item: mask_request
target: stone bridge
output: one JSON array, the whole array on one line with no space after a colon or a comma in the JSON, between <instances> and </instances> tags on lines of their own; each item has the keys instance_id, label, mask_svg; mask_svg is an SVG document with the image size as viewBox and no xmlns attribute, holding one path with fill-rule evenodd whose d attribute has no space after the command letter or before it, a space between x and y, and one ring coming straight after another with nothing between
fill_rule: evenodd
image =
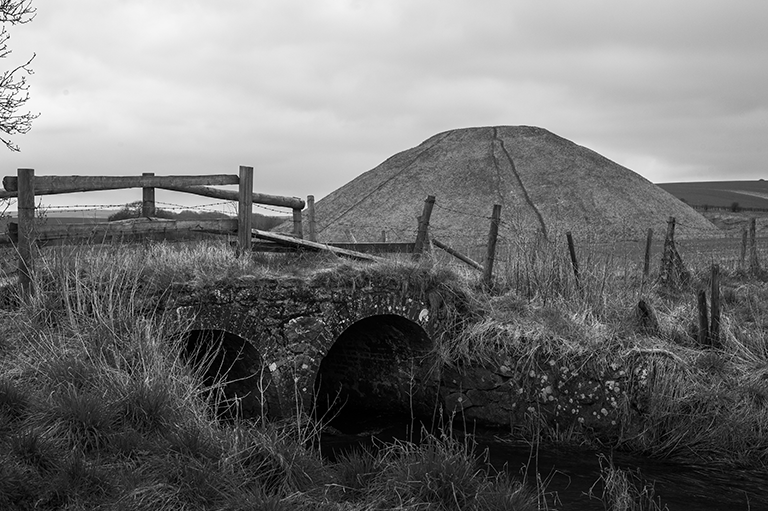
<instances>
[{"instance_id":1,"label":"stone bridge","mask_svg":"<svg viewBox=\"0 0 768 511\"><path fill-rule=\"evenodd\" d=\"M187 347L196 364L204 369L208 384L221 381L228 404L240 415L280 417L315 408L320 415L342 402L359 410L432 414L440 403L440 371L436 364L435 345L448 331L455 311L464 307L460 296L435 280L418 276L341 275L336 271L328 271L309 278L287 277L250 277L204 289L189 289L176 295L172 304L182 319L191 323Z\"/></svg>"}]
</instances>

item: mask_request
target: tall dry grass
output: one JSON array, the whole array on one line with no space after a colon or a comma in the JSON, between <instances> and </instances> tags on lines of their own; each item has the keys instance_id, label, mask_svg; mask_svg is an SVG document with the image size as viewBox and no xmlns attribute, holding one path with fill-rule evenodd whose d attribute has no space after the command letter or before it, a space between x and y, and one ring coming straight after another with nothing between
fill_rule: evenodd
<instances>
[{"instance_id":1,"label":"tall dry grass","mask_svg":"<svg viewBox=\"0 0 768 511\"><path fill-rule=\"evenodd\" d=\"M768 312L768 281L764 273L748 273L730 258L721 264L721 333L719 347L698 345L696 290L708 288L712 258L685 261L693 275L690 284L666 289L657 284L658 260L652 261L651 274L644 280L641 260L634 260L620 250L602 246L597 249L583 248L578 252L579 276L577 280L566 248L539 241L504 251L506 259L497 262L496 279L491 293L475 293L482 315L454 337L438 344L438 354L443 364L484 365L497 368L501 360L514 360L516 372L524 374L541 366L591 368L595 376L608 367L643 369L633 381L644 384L642 410L630 410L618 420L632 425L616 438L570 436L570 441L593 441L658 457L689 461L765 467L768 463ZM653 309L656 322L651 325L637 313L640 299ZM564 434L557 421L545 423L549 438L556 441ZM537 431L541 417L531 413L525 432ZM474 290L480 289L479 276L475 275Z\"/></svg>"},{"instance_id":2,"label":"tall dry grass","mask_svg":"<svg viewBox=\"0 0 768 511\"><path fill-rule=\"evenodd\" d=\"M376 478L358 473L360 462L351 459L333 464L321 458L315 448L320 427L304 416L280 422L218 422L215 416L218 381L206 386L201 371L184 363L186 327L157 305L178 284L206 286L225 280L303 273L322 279L342 278L323 273L331 260L302 257L275 257L235 258L226 246L211 244L191 246L158 244L143 246L114 246L53 249L39 255L33 277L34 295L15 299L0 314L0 494L0 508L5 509L308 509L370 509L392 504L416 510L443 505L447 509L533 509L532 500L518 483L486 474L481 463L452 439L436 439L422 447L406 443L375 454ZM399 474L398 488L408 492L406 500L396 504L383 474ZM441 467L463 464L454 477L443 478ZM391 268L394 279L408 272L396 265ZM418 466L421 476L417 482L408 477ZM343 264L340 273L352 271Z\"/></svg>"}]
</instances>

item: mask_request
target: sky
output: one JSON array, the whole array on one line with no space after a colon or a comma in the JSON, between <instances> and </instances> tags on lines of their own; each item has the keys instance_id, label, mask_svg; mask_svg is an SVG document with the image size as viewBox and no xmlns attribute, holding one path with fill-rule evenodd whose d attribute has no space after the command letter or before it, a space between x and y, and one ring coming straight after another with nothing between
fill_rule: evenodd
<instances>
[{"instance_id":1,"label":"sky","mask_svg":"<svg viewBox=\"0 0 768 511\"><path fill-rule=\"evenodd\" d=\"M535 125L594 150L655 182L760 179L768 174L768 6L764 0L366 0L34 0L37 16L31 23L9 27L11 55L0 61L0 69L9 69L35 54L28 109L40 115L28 134L11 138L22 148L17 154L0 147L0 175L14 175L19 167L34 168L37 175L235 174L240 165L254 166L256 192L319 199L393 155L446 130L475 126ZM141 199L140 190L46 197L49 204L111 204ZM158 201L194 205L209 199L158 191Z\"/></svg>"}]
</instances>

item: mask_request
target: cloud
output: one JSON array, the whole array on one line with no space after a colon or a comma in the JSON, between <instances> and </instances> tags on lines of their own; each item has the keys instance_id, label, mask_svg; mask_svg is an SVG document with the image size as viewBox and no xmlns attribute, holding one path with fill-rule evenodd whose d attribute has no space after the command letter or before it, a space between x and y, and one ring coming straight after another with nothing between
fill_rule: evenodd
<instances>
[{"instance_id":1,"label":"cloud","mask_svg":"<svg viewBox=\"0 0 768 511\"><path fill-rule=\"evenodd\" d=\"M557 0L510 2L491 0L469 3L456 0L405 1L285 0L277 2L174 0L164 1L72 0L38 5L38 16L31 24L14 28L12 44L19 56L37 52L30 108L43 114L27 136L17 138L23 153L2 156L12 166L37 166L48 174L95 174L235 172L240 163L257 167L257 188L268 193L323 196L392 155L444 130L477 125L527 124L540 126L595 150L655 181L761 177L767 156L768 106L764 91L768 82L768 37L761 25L768 15L768 4L754 0L732 4L711 0L696 2L650 0L641 3Z\"/></svg>"}]
</instances>

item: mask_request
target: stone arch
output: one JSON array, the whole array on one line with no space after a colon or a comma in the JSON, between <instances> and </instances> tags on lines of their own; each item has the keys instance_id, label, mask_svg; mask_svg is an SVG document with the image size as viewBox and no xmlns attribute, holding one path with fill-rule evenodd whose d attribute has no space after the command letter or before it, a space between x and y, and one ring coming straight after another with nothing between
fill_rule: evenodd
<instances>
[{"instance_id":1,"label":"stone arch","mask_svg":"<svg viewBox=\"0 0 768 511\"><path fill-rule=\"evenodd\" d=\"M260 356L260 364L251 363L251 375L257 372L268 387L265 400L271 417L290 416L301 410L310 412L315 402L314 386L321 362L344 332L358 323L382 326L390 331L388 339L397 338L392 329L400 330L403 336L418 339L438 339L444 328L443 299L438 292L426 292L402 284L360 288L307 288L304 282L292 281L278 284L269 282L222 290L215 289L205 294L193 295L176 303L177 318L192 329L228 333L222 336L237 353L248 342L246 350ZM236 398L248 393L248 389L230 377L229 382ZM427 386L428 377L420 374L420 388ZM419 363L419 370L432 364ZM435 404L434 394L429 400L430 406Z\"/></svg>"},{"instance_id":2,"label":"stone arch","mask_svg":"<svg viewBox=\"0 0 768 511\"><path fill-rule=\"evenodd\" d=\"M202 373L204 385L214 393L213 397L217 404L216 414L225 418L246 418L251 419L267 417L280 410L280 400L272 382L271 376L258 350L251 342L237 334L226 330L213 328L201 328L190 330L187 335L185 351L188 359Z\"/></svg>"},{"instance_id":3,"label":"stone arch","mask_svg":"<svg viewBox=\"0 0 768 511\"><path fill-rule=\"evenodd\" d=\"M432 364L430 355L433 351L433 342L421 323L403 315L387 313L366 316L350 324L335 337L320 361L314 376L315 410L319 416L331 416L339 412L342 404L361 413L375 413L406 414L426 416L433 412L437 393L437 380L431 375Z\"/></svg>"}]
</instances>

